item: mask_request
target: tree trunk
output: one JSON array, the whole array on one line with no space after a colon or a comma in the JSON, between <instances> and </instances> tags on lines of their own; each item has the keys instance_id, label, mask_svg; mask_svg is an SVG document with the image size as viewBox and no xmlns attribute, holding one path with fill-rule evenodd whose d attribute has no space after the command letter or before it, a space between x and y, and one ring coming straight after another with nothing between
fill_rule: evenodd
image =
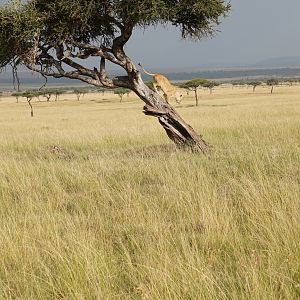
<instances>
[{"instance_id":1,"label":"tree trunk","mask_svg":"<svg viewBox=\"0 0 300 300\"><path fill-rule=\"evenodd\" d=\"M30 107L31 111L31 117L33 117L34 116L33 109L31 102L32 99L27 99L27 101Z\"/></svg>"},{"instance_id":2,"label":"tree trunk","mask_svg":"<svg viewBox=\"0 0 300 300\"><path fill-rule=\"evenodd\" d=\"M198 106L198 98L197 89L195 89L194 92L195 92L196 106Z\"/></svg>"},{"instance_id":3,"label":"tree trunk","mask_svg":"<svg viewBox=\"0 0 300 300\"><path fill-rule=\"evenodd\" d=\"M198 152L207 153L209 149L209 146L200 135L197 134L193 128L184 121L170 104L165 101L161 96L150 89L143 83L143 82L139 75L138 77L134 82L134 91L146 104L144 107L144 113L147 115L157 117L160 123L166 132L168 136L175 144L179 148L187 148L193 151Z\"/></svg>"}]
</instances>

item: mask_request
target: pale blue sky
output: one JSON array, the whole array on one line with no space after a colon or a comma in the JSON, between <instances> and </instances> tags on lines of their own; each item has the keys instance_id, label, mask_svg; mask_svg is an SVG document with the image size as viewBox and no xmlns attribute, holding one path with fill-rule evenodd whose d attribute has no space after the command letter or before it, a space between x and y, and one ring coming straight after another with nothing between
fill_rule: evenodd
<instances>
[{"instance_id":1,"label":"pale blue sky","mask_svg":"<svg viewBox=\"0 0 300 300\"><path fill-rule=\"evenodd\" d=\"M163 67L168 67L172 66L179 67L183 66L223 64L236 64L240 65L249 64L272 57L296 56L300 56L300 0L232 0L232 10L228 18L224 19L219 29L221 30L214 38L197 42L185 41L181 40L178 31L172 28L162 29L164 28L149 29L144 33L140 32L136 32L128 48L128 50L136 60L145 62L144 64Z\"/></svg>"},{"instance_id":2,"label":"pale blue sky","mask_svg":"<svg viewBox=\"0 0 300 300\"><path fill-rule=\"evenodd\" d=\"M212 39L208 39L197 42L186 41L181 39L178 31L174 28L169 27L165 28L159 27L147 29L146 31L136 30L127 48L128 53L133 57L134 61L141 62L146 66L165 68L175 67L186 67L206 65L245 65L255 63L266 58L290 56L300 56L300 19L299 15L300 11L300 0L232 0L232 10L228 18L224 20L219 28L220 32Z\"/></svg>"}]
</instances>

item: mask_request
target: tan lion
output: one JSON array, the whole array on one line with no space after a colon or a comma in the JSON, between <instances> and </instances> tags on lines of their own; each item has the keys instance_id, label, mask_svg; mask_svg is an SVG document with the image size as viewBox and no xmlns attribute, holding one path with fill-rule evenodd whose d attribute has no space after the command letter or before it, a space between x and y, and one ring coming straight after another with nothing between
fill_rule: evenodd
<instances>
[{"instance_id":1,"label":"tan lion","mask_svg":"<svg viewBox=\"0 0 300 300\"><path fill-rule=\"evenodd\" d=\"M176 87L170 83L170 82L164 75L160 74L153 74L148 72L144 69L140 63L139 64L140 68L141 67L145 74L149 75L153 77L153 87L155 91L155 92L159 93L159 91L162 91L165 99L169 104L169 98L174 97L177 103L181 103L183 95L178 92Z\"/></svg>"}]
</instances>

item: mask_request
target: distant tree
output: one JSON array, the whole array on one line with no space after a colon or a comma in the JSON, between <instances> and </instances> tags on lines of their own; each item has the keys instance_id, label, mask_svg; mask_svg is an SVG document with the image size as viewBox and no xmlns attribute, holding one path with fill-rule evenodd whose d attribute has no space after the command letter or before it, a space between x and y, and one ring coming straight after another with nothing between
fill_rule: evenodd
<instances>
[{"instance_id":1,"label":"distant tree","mask_svg":"<svg viewBox=\"0 0 300 300\"><path fill-rule=\"evenodd\" d=\"M38 92L24 92L19 94L21 95L19 96L26 98L28 105L30 106L31 116L32 117L34 116L33 107L31 103L31 102L34 97L37 97L41 94Z\"/></svg>"},{"instance_id":2,"label":"distant tree","mask_svg":"<svg viewBox=\"0 0 300 300\"><path fill-rule=\"evenodd\" d=\"M83 97L87 92L87 89L85 88L76 88L78 89L74 89L74 93L76 94L77 98L78 102L79 101L81 96Z\"/></svg>"},{"instance_id":3,"label":"distant tree","mask_svg":"<svg viewBox=\"0 0 300 300\"><path fill-rule=\"evenodd\" d=\"M295 82L296 84L296 80L293 78L289 78L291 79L287 79L286 81L289 86L293 86L294 84Z\"/></svg>"},{"instance_id":4,"label":"distant tree","mask_svg":"<svg viewBox=\"0 0 300 300\"><path fill-rule=\"evenodd\" d=\"M194 92L195 94L196 106L200 105L199 104L198 99L198 94L197 92L199 87L202 86L203 86L209 82L205 79L199 78L198 79L194 79L186 82L180 85L180 88L187 89Z\"/></svg>"},{"instance_id":5,"label":"distant tree","mask_svg":"<svg viewBox=\"0 0 300 300\"><path fill-rule=\"evenodd\" d=\"M240 87L244 85L245 83L242 81L233 81L231 82L232 86L232 90L234 87Z\"/></svg>"},{"instance_id":6,"label":"distant tree","mask_svg":"<svg viewBox=\"0 0 300 300\"><path fill-rule=\"evenodd\" d=\"M16 103L19 103L19 97L21 97L22 93L20 92L17 92L13 93L10 95L16 98Z\"/></svg>"},{"instance_id":7,"label":"distant tree","mask_svg":"<svg viewBox=\"0 0 300 300\"><path fill-rule=\"evenodd\" d=\"M58 101L59 100L59 96L65 93L65 91L61 89L55 89L53 93L54 93L55 97L55 101Z\"/></svg>"},{"instance_id":8,"label":"distant tree","mask_svg":"<svg viewBox=\"0 0 300 300\"><path fill-rule=\"evenodd\" d=\"M126 46L136 28L145 28L152 25L161 24L169 24L179 29L183 38L199 39L213 35L222 18L227 15L230 10L229 0L105 0L78 0L74 1L66 0L29 0L25 1L9 1L10 5L0 5L0 67L4 67L12 63L16 65L23 65L31 70L48 77L76 79L91 85L113 89L119 87L128 88L135 92L145 104L144 109L144 114L156 117L170 139L180 148L187 147L205 153L209 148L206 142L179 115L171 105L167 103L161 95L150 90L144 83L140 73L132 59L126 53ZM111 78L106 69L107 61L122 69L124 75ZM89 68L87 63L80 63L84 60L91 59L93 63L97 57L96 67ZM182 53L183 61L186 53Z\"/></svg>"},{"instance_id":9,"label":"distant tree","mask_svg":"<svg viewBox=\"0 0 300 300\"><path fill-rule=\"evenodd\" d=\"M46 98L46 101L49 102L51 97L52 97L53 93L53 90L51 89L43 89L40 91L40 95L41 95Z\"/></svg>"},{"instance_id":10,"label":"distant tree","mask_svg":"<svg viewBox=\"0 0 300 300\"><path fill-rule=\"evenodd\" d=\"M273 94L274 86L280 85L279 84L279 80L277 79L270 79L268 80L267 80L266 84L269 86L271 86L271 90L270 93Z\"/></svg>"},{"instance_id":11,"label":"distant tree","mask_svg":"<svg viewBox=\"0 0 300 300\"><path fill-rule=\"evenodd\" d=\"M86 88L82 88L82 97L84 97L88 92L89 94L89 90Z\"/></svg>"},{"instance_id":12,"label":"distant tree","mask_svg":"<svg viewBox=\"0 0 300 300\"><path fill-rule=\"evenodd\" d=\"M210 94L212 94L212 92L215 87L220 85L221 84L215 81L208 81L202 85L204 88L208 88L210 90Z\"/></svg>"},{"instance_id":13,"label":"distant tree","mask_svg":"<svg viewBox=\"0 0 300 300\"><path fill-rule=\"evenodd\" d=\"M253 90L253 94L255 91L257 86L259 86L263 83L259 81L251 81L253 82L249 82L248 85L251 86L252 86Z\"/></svg>"},{"instance_id":14,"label":"distant tree","mask_svg":"<svg viewBox=\"0 0 300 300\"><path fill-rule=\"evenodd\" d=\"M104 94L107 89L103 88L98 88L97 91L98 93L102 93L102 96L104 96Z\"/></svg>"},{"instance_id":15,"label":"distant tree","mask_svg":"<svg viewBox=\"0 0 300 300\"><path fill-rule=\"evenodd\" d=\"M120 98L120 102L122 102L123 98L124 95L129 93L130 91L129 89L123 88L118 88L114 90L114 94L118 95Z\"/></svg>"}]
</instances>

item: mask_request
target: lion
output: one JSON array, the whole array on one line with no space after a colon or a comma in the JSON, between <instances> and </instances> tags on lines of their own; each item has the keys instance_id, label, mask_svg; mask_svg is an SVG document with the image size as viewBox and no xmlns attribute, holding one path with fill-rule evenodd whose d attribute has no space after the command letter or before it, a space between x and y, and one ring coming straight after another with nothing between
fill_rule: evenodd
<instances>
[{"instance_id":1,"label":"lion","mask_svg":"<svg viewBox=\"0 0 300 300\"><path fill-rule=\"evenodd\" d=\"M138 65L141 67L145 74L146 74L153 77L153 87L155 91L155 92L159 93L159 90L163 92L163 95L167 103L169 103L169 98L174 97L177 103L181 103L183 95L178 92L176 87L170 83L170 82L164 75L160 74L153 74L148 72L144 69L140 63Z\"/></svg>"}]
</instances>

